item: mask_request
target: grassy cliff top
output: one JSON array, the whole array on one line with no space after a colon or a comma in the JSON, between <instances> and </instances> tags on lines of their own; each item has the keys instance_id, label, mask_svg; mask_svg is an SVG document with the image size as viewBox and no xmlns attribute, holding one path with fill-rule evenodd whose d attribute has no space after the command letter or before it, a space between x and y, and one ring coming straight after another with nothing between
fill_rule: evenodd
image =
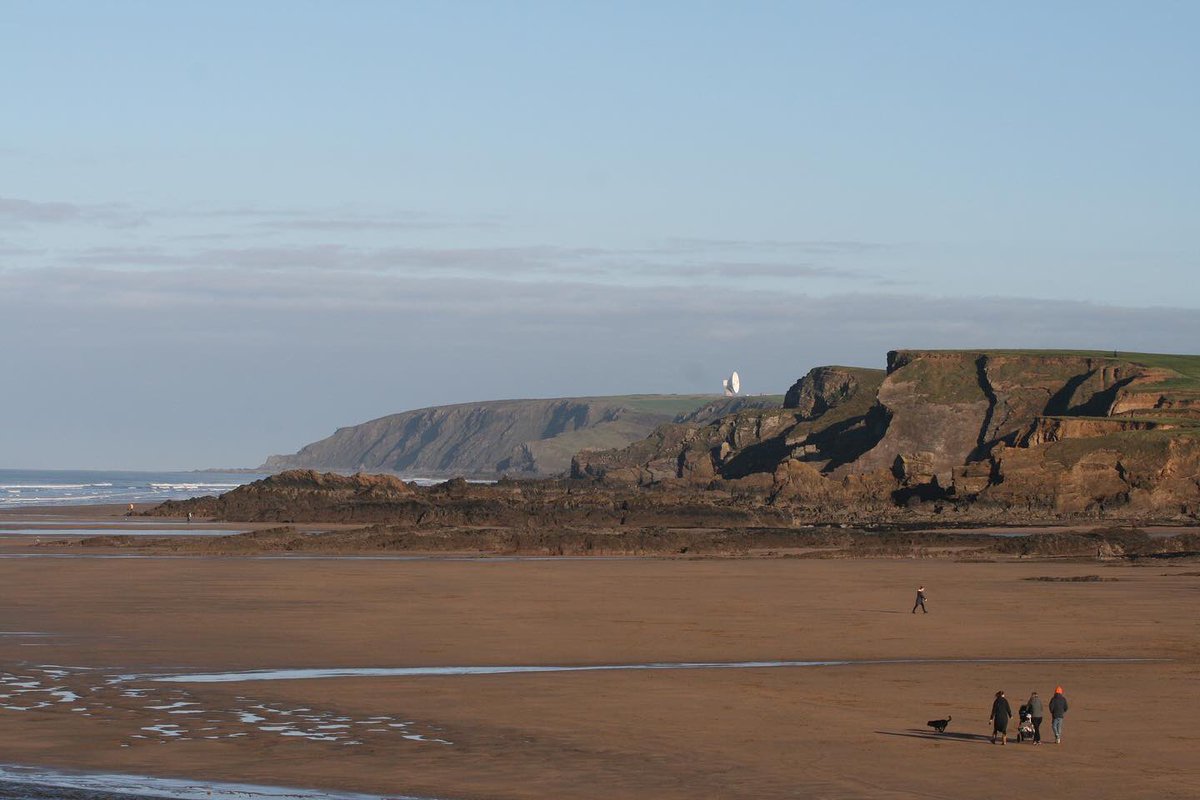
<instances>
[{"instance_id":1,"label":"grassy cliff top","mask_svg":"<svg viewBox=\"0 0 1200 800\"><path fill-rule=\"evenodd\" d=\"M857 366L835 365L825 365L827 369L844 371L859 376L886 376L886 370L881 368L876 368Z\"/></svg>"},{"instance_id":2,"label":"grassy cliff top","mask_svg":"<svg viewBox=\"0 0 1200 800\"><path fill-rule=\"evenodd\" d=\"M1191 370L1200 378L1200 355L1151 353L1127 351L1099 350L1041 349L942 349L902 348L895 351L900 353L963 354L1026 356L1047 358L1060 357L1103 359L1135 363L1149 366L1170 368L1179 371Z\"/></svg>"},{"instance_id":3,"label":"grassy cliff top","mask_svg":"<svg viewBox=\"0 0 1200 800\"><path fill-rule=\"evenodd\" d=\"M943 354L1013 356L1023 356L1035 358L1085 358L1135 364L1152 368L1167 369L1176 372L1179 376L1145 387L1163 390L1200 391L1200 355L1131 352L1127 351L1028 349L930 350L920 349L903 349L895 352L911 354Z\"/></svg>"},{"instance_id":4,"label":"grassy cliff top","mask_svg":"<svg viewBox=\"0 0 1200 800\"><path fill-rule=\"evenodd\" d=\"M387 415L379 419L434 410L453 409L476 407L496 407L538 403L558 403L562 402L585 403L614 408L620 407L639 412L670 416L693 411L704 405L724 398L720 393L705 394L640 394L601 396L579 396L544 398L517 398L449 404L412 409Z\"/></svg>"},{"instance_id":5,"label":"grassy cliff top","mask_svg":"<svg viewBox=\"0 0 1200 800\"><path fill-rule=\"evenodd\" d=\"M674 416L678 414L690 412L721 397L717 394L676 395L672 394L638 394L636 395L606 396L574 398L578 400L618 405L637 411Z\"/></svg>"}]
</instances>

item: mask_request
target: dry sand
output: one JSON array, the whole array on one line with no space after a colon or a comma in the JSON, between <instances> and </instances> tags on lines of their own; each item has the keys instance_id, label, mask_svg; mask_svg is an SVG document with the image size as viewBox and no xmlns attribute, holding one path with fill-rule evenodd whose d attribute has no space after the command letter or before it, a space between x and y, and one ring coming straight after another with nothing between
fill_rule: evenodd
<instances>
[{"instance_id":1,"label":"dry sand","mask_svg":"<svg viewBox=\"0 0 1200 800\"><path fill-rule=\"evenodd\" d=\"M962 563L914 560L851 561L654 559L497 562L187 559L0 559L0 631L51 634L0 637L2 669L20 674L42 664L103 668L61 679L82 692L104 675L259 668L586 664L758 660L1157 657L1170 661L1132 664L903 664L771 669L523 674L480 676L333 679L173 686L209 712L253 702L357 719L385 714L449 745L378 734L353 747L246 728L247 736L220 740L131 738L163 716L136 698L114 700L107 711L72 712L67 702L32 711L0 711L0 747L7 762L449 798L995 798L1035 794L1063 798L1194 798L1200 795L1200 668L1200 566L1163 563L1135 566L1057 562ZM1003 687L1015 708L1035 688L1046 698L1062 682L1072 705L1062 746L990 745L984 736L992 694ZM1119 579L1095 583L1029 582L1022 577L1090 575ZM928 587L930 615L908 613L916 585ZM948 736L929 735L924 722L950 714Z\"/></svg>"}]
</instances>

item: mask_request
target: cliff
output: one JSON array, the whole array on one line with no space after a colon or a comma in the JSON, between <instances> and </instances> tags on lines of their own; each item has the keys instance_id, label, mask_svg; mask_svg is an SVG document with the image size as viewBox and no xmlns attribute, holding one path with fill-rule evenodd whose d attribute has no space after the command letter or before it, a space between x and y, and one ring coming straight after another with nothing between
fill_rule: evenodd
<instances>
[{"instance_id":1,"label":"cliff","mask_svg":"<svg viewBox=\"0 0 1200 800\"><path fill-rule=\"evenodd\" d=\"M724 529L829 524L949 525L1028 524L1032 521L1101 519L1142 524L1196 524L1200 510L1200 357L1066 352L900 350L888 354L887 370L820 366L800 378L776 407L751 407L745 399L699 402L680 413L681 398L610 398L496 403L422 410L350 428L300 454L333 459L342 447L356 467L369 457L378 469L411 472L419 465L446 470L472 463L522 474L565 462L567 449L617 432L626 437L639 426L654 426L645 437L613 448L580 450L571 461L571 479L502 481L492 486L459 481L419 490L394 478L288 473L216 497L164 504L153 513L247 520L376 522L419 531L449 526L516 532L627 530L643 527Z\"/></svg>"},{"instance_id":2,"label":"cliff","mask_svg":"<svg viewBox=\"0 0 1200 800\"><path fill-rule=\"evenodd\" d=\"M704 422L750 406L779 405L780 397L717 398L709 395L635 395L627 396L497 401L433 407L400 413L337 430L332 436L305 446L295 454L270 456L261 468L272 472L291 469L391 472L407 476L441 478L457 476L493 478L508 474L529 477L555 475L568 469L573 454L584 449L620 447L649 435L656 427L678 418Z\"/></svg>"},{"instance_id":3,"label":"cliff","mask_svg":"<svg viewBox=\"0 0 1200 800\"><path fill-rule=\"evenodd\" d=\"M645 439L619 449L578 453L572 463L572 477L598 479L609 483L647 485L668 480L702 486L718 480L740 480L770 484L770 474L780 462L789 458L851 461L873 419L869 419L876 395L886 375L883 370L842 367L816 367L789 389L781 408L747 409L702 424L691 421L662 426Z\"/></svg>"},{"instance_id":4,"label":"cliff","mask_svg":"<svg viewBox=\"0 0 1200 800\"><path fill-rule=\"evenodd\" d=\"M889 352L886 372L833 366L814 369L790 387L782 409L744 411L707 424L662 426L644 440L619 449L577 454L571 474L613 485L645 486L677 484L762 493L772 503L807 514L838 504L871 516L899 506L1009 513L1016 510L1052 515L1111 513L1168 517L1200 513L1200 357L1060 351L898 351Z\"/></svg>"}]
</instances>

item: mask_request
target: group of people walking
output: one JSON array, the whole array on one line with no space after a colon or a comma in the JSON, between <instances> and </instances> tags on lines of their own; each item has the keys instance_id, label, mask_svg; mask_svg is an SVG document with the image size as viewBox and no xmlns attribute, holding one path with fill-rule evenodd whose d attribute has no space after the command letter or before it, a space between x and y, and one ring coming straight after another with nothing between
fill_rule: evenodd
<instances>
[{"instance_id":1,"label":"group of people walking","mask_svg":"<svg viewBox=\"0 0 1200 800\"><path fill-rule=\"evenodd\" d=\"M1044 704L1036 691L1032 692L1027 702L1020 709L1019 713L1023 716L1027 716L1032 726L1032 737L1035 744L1041 744L1041 727L1047 707L1050 712L1055 743L1061 745L1063 720L1068 709L1068 704L1061 686L1057 686L1054 694L1048 704ZM995 696L989 720L994 724L990 742L996 743L998 736L1002 745L1007 743L1008 727L1014 715L1011 707L1003 691L998 691ZM927 596L925 586L921 585L917 589L915 602L912 611L914 615L919 608L924 613L928 613L926 606ZM1018 727L1025 719L1018 718Z\"/></svg>"},{"instance_id":2,"label":"group of people walking","mask_svg":"<svg viewBox=\"0 0 1200 800\"><path fill-rule=\"evenodd\" d=\"M990 742L994 744L999 736L1001 745L1006 744L1009 723L1013 716L1013 712L1003 690L996 692L989 720L994 724ZM1058 686L1048 705L1052 720L1052 728L1056 744L1061 744L1063 720L1068 709L1068 705L1062 686ZM1021 710L1032 722L1034 744L1041 744L1040 728L1047 708L1035 690Z\"/></svg>"}]
</instances>

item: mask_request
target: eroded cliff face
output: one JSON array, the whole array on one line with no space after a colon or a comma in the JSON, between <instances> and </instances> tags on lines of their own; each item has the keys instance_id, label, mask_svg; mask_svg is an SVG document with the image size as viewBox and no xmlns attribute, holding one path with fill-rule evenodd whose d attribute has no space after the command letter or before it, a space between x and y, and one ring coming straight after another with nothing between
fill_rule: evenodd
<instances>
[{"instance_id":1,"label":"eroded cliff face","mask_svg":"<svg viewBox=\"0 0 1200 800\"><path fill-rule=\"evenodd\" d=\"M698 487L716 482L740 488L769 490L773 471L781 461L793 458L816 464L819 469L854 458L880 428L882 421L872 414L876 392L884 377L883 371L858 368L823 367L812 370L797 382L785 396L784 408L744 410L705 424L685 423L662 426L646 439L617 450L580 452L572 462L573 477L597 479L611 484L644 485L674 481Z\"/></svg>"},{"instance_id":2,"label":"eroded cliff face","mask_svg":"<svg viewBox=\"0 0 1200 800\"><path fill-rule=\"evenodd\" d=\"M568 469L573 454L581 449L618 447L642 439L662 424L685 415L700 421L717 418L747 407L778 405L778 397L717 398L705 396L642 395L638 396L496 401L433 407L392 415L339 430L327 438L308 445L295 454L271 456L262 467L267 470L303 469L392 472L414 477L444 478L458 476L493 478L508 474L529 477L556 475Z\"/></svg>"},{"instance_id":3,"label":"eroded cliff face","mask_svg":"<svg viewBox=\"0 0 1200 800\"><path fill-rule=\"evenodd\" d=\"M878 391L878 403L889 415L888 429L879 443L861 458L843 468L843 472L863 473L892 466L899 460L917 461L944 487L950 484L953 468L984 459L996 445L1029 445L1039 431L1045 431L1044 420L1055 415L1073 417L1109 417L1121 391L1132 385L1163 381L1165 372L1111 359L1063 356L942 351L892 351L888 357L888 376ZM1060 435L1087 435L1088 427L1061 428Z\"/></svg>"},{"instance_id":4,"label":"eroded cliff face","mask_svg":"<svg viewBox=\"0 0 1200 800\"><path fill-rule=\"evenodd\" d=\"M1034 447L999 448L993 455L995 479L979 490L973 500L982 505L1031 510L1050 509L1061 515L1092 514L1159 518L1196 517L1200 512L1200 438L1163 431L1128 431L1081 439L1067 439Z\"/></svg>"},{"instance_id":5,"label":"eroded cliff face","mask_svg":"<svg viewBox=\"0 0 1200 800\"><path fill-rule=\"evenodd\" d=\"M1126 358L1070 353L935 351L893 351L886 372L825 366L811 371L789 389L783 410L745 412L702 426L686 425L660 428L650 438L616 451L579 453L573 463L573 475L613 484L641 485L680 484L761 493L772 503L809 511L841 504L871 514L893 506L1024 510L1056 514L1115 513L1188 516L1196 513L1200 492L1197 459L1200 448L1200 400L1189 378L1171 369Z\"/></svg>"}]
</instances>

